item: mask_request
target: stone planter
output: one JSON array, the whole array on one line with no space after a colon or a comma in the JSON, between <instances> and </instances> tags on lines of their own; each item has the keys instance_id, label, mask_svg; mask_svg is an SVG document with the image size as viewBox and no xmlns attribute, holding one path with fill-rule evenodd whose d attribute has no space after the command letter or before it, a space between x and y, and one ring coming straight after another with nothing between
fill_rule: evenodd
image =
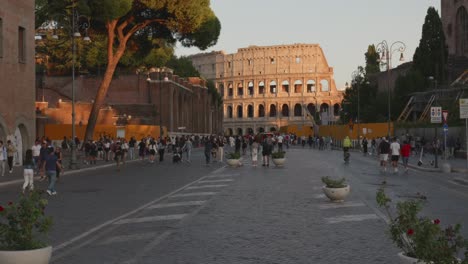
<instances>
[{"instance_id":1,"label":"stone planter","mask_svg":"<svg viewBox=\"0 0 468 264\"><path fill-rule=\"evenodd\" d=\"M276 158L272 159L273 163L277 166L284 166L284 164L286 160L285 158Z\"/></svg>"},{"instance_id":2,"label":"stone planter","mask_svg":"<svg viewBox=\"0 0 468 264\"><path fill-rule=\"evenodd\" d=\"M346 187L340 188L327 188L325 185L322 189L325 195L333 202L343 202L346 196L348 196L348 195L350 191L350 187L348 184Z\"/></svg>"},{"instance_id":3,"label":"stone planter","mask_svg":"<svg viewBox=\"0 0 468 264\"><path fill-rule=\"evenodd\" d=\"M406 256L403 252L399 252L398 255L400 259L400 263L405 264L427 264L426 262L420 261L418 263L418 259Z\"/></svg>"},{"instance_id":4,"label":"stone planter","mask_svg":"<svg viewBox=\"0 0 468 264\"><path fill-rule=\"evenodd\" d=\"M0 263L5 264L49 264L52 252L52 246L33 250L7 251L0 251Z\"/></svg>"},{"instance_id":5,"label":"stone planter","mask_svg":"<svg viewBox=\"0 0 468 264\"><path fill-rule=\"evenodd\" d=\"M236 167L240 166L240 159L226 159L226 163L230 166L232 167Z\"/></svg>"}]
</instances>

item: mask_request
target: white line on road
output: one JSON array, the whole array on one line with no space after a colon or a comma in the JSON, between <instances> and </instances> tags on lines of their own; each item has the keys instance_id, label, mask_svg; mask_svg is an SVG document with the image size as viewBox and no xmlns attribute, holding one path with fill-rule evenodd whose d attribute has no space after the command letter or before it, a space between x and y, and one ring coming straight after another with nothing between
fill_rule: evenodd
<instances>
[{"instance_id":1,"label":"white line on road","mask_svg":"<svg viewBox=\"0 0 468 264\"><path fill-rule=\"evenodd\" d=\"M150 251L153 249L163 241L170 235L172 234L172 231L165 231L162 235L158 237L150 243L144 247L142 251L141 251L135 256L131 259L127 261L123 262L123 264L131 264L138 263L139 259L145 255Z\"/></svg>"},{"instance_id":2,"label":"white line on road","mask_svg":"<svg viewBox=\"0 0 468 264\"><path fill-rule=\"evenodd\" d=\"M138 223L149 222L160 221L179 220L184 218L188 214L175 214L173 215L166 215L154 216L135 218L123 219L118 221L113 224L117 225L123 224Z\"/></svg>"},{"instance_id":3,"label":"white line on road","mask_svg":"<svg viewBox=\"0 0 468 264\"><path fill-rule=\"evenodd\" d=\"M314 195L314 198L319 199L327 197L323 194L316 194L318 195Z\"/></svg>"},{"instance_id":4,"label":"white line on road","mask_svg":"<svg viewBox=\"0 0 468 264\"><path fill-rule=\"evenodd\" d=\"M232 179L223 179L219 180L209 180L201 181L198 183L216 183L231 182L235 180Z\"/></svg>"},{"instance_id":5,"label":"white line on road","mask_svg":"<svg viewBox=\"0 0 468 264\"><path fill-rule=\"evenodd\" d=\"M340 222L361 221L368 220L379 219L379 217L375 214L361 214L359 215L346 215L334 217L326 218L325 219L329 224L342 223Z\"/></svg>"},{"instance_id":6,"label":"white line on road","mask_svg":"<svg viewBox=\"0 0 468 264\"><path fill-rule=\"evenodd\" d=\"M229 186L227 185L201 185L199 186L192 186L185 189L188 190L201 189L208 188L220 188Z\"/></svg>"},{"instance_id":7,"label":"white line on road","mask_svg":"<svg viewBox=\"0 0 468 264\"><path fill-rule=\"evenodd\" d=\"M214 195L218 192L193 192L191 193L187 193L177 194L170 196L170 198L177 197L182 197L199 196L205 196Z\"/></svg>"},{"instance_id":8,"label":"white line on road","mask_svg":"<svg viewBox=\"0 0 468 264\"><path fill-rule=\"evenodd\" d=\"M240 174L220 174L218 175L211 175L206 177L209 178L218 178L229 177L233 177L240 176Z\"/></svg>"},{"instance_id":9,"label":"white line on road","mask_svg":"<svg viewBox=\"0 0 468 264\"><path fill-rule=\"evenodd\" d=\"M207 201L186 201L188 202L184 202L168 203L158 204L148 207L147 209L167 208L170 207L189 206L197 206L202 205Z\"/></svg>"},{"instance_id":10,"label":"white line on road","mask_svg":"<svg viewBox=\"0 0 468 264\"><path fill-rule=\"evenodd\" d=\"M363 203L350 202L347 202L343 203L333 203L323 204L319 205L319 208L322 209L334 209L339 208L354 207L358 207L365 206L365 204Z\"/></svg>"},{"instance_id":11,"label":"white line on road","mask_svg":"<svg viewBox=\"0 0 468 264\"><path fill-rule=\"evenodd\" d=\"M159 234L155 232L151 232L149 233L135 234L118 236L114 236L109 238L98 244L99 245L107 245L115 243L126 242L130 241L145 240L150 239L155 237Z\"/></svg>"}]
</instances>

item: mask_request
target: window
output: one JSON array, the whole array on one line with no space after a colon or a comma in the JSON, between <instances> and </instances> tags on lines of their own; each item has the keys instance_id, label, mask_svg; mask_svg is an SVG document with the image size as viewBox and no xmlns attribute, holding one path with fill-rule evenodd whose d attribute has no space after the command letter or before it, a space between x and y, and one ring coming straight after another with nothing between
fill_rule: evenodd
<instances>
[{"instance_id":1,"label":"window","mask_svg":"<svg viewBox=\"0 0 468 264\"><path fill-rule=\"evenodd\" d=\"M249 82L248 85L248 93L249 95L253 95L254 93L254 86L253 82Z\"/></svg>"},{"instance_id":2,"label":"window","mask_svg":"<svg viewBox=\"0 0 468 264\"><path fill-rule=\"evenodd\" d=\"M21 27L19 27L18 32L18 58L19 62L24 63L26 60L26 47L25 42L26 36L26 32L25 28Z\"/></svg>"},{"instance_id":3,"label":"window","mask_svg":"<svg viewBox=\"0 0 468 264\"><path fill-rule=\"evenodd\" d=\"M282 87L281 85L282 89L282 93L283 92L289 93L289 82L286 80L282 82Z\"/></svg>"},{"instance_id":4,"label":"window","mask_svg":"<svg viewBox=\"0 0 468 264\"><path fill-rule=\"evenodd\" d=\"M253 118L254 113L254 109L252 105L249 105L247 111L248 109L248 118Z\"/></svg>"},{"instance_id":5,"label":"window","mask_svg":"<svg viewBox=\"0 0 468 264\"><path fill-rule=\"evenodd\" d=\"M295 117L299 117L302 116L302 108L300 104L296 104L294 108L294 115Z\"/></svg>"},{"instance_id":6,"label":"window","mask_svg":"<svg viewBox=\"0 0 468 264\"><path fill-rule=\"evenodd\" d=\"M270 93L275 94L276 92L276 83L277 82L273 81L270 83Z\"/></svg>"},{"instance_id":7,"label":"window","mask_svg":"<svg viewBox=\"0 0 468 264\"><path fill-rule=\"evenodd\" d=\"M243 116L243 111L242 106L239 105L237 108L237 116L238 118L242 118Z\"/></svg>"},{"instance_id":8,"label":"window","mask_svg":"<svg viewBox=\"0 0 468 264\"><path fill-rule=\"evenodd\" d=\"M231 66L231 62L228 62L228 68L232 67Z\"/></svg>"},{"instance_id":9,"label":"window","mask_svg":"<svg viewBox=\"0 0 468 264\"><path fill-rule=\"evenodd\" d=\"M328 92L329 90L329 84L327 80L324 79L320 81L321 89L322 92Z\"/></svg>"},{"instance_id":10,"label":"window","mask_svg":"<svg viewBox=\"0 0 468 264\"><path fill-rule=\"evenodd\" d=\"M308 80L307 83L307 93L312 93L316 91L315 86L315 81L313 80Z\"/></svg>"},{"instance_id":11,"label":"window","mask_svg":"<svg viewBox=\"0 0 468 264\"><path fill-rule=\"evenodd\" d=\"M268 116L272 117L276 117L277 116L277 112L276 107L274 104L271 104L270 107L270 115Z\"/></svg>"},{"instance_id":12,"label":"window","mask_svg":"<svg viewBox=\"0 0 468 264\"><path fill-rule=\"evenodd\" d=\"M248 65L251 66L252 64L252 60L250 59L248 59Z\"/></svg>"},{"instance_id":13,"label":"window","mask_svg":"<svg viewBox=\"0 0 468 264\"><path fill-rule=\"evenodd\" d=\"M265 85L263 81L262 80L259 84L259 94L264 94L265 92Z\"/></svg>"},{"instance_id":14,"label":"window","mask_svg":"<svg viewBox=\"0 0 468 264\"><path fill-rule=\"evenodd\" d=\"M240 96L244 95L243 94L243 88L242 83L238 83L237 90L238 88L237 93L237 95Z\"/></svg>"},{"instance_id":15,"label":"window","mask_svg":"<svg viewBox=\"0 0 468 264\"><path fill-rule=\"evenodd\" d=\"M3 57L3 21L1 17L0 20L0 58Z\"/></svg>"},{"instance_id":16,"label":"window","mask_svg":"<svg viewBox=\"0 0 468 264\"><path fill-rule=\"evenodd\" d=\"M265 109L263 105L261 104L260 103L258 110L258 116L260 117L264 117L265 115Z\"/></svg>"},{"instance_id":17,"label":"window","mask_svg":"<svg viewBox=\"0 0 468 264\"><path fill-rule=\"evenodd\" d=\"M298 65L301 61L301 59L298 55L295 59L295 60Z\"/></svg>"},{"instance_id":18,"label":"window","mask_svg":"<svg viewBox=\"0 0 468 264\"><path fill-rule=\"evenodd\" d=\"M287 104L283 104L282 109L282 116L285 117L289 117L289 106Z\"/></svg>"},{"instance_id":19,"label":"window","mask_svg":"<svg viewBox=\"0 0 468 264\"><path fill-rule=\"evenodd\" d=\"M231 96L232 98L233 94L233 90L232 83L228 85L228 96Z\"/></svg>"},{"instance_id":20,"label":"window","mask_svg":"<svg viewBox=\"0 0 468 264\"><path fill-rule=\"evenodd\" d=\"M294 84L294 92L297 93L302 93L302 81L298 80L296 80Z\"/></svg>"},{"instance_id":21,"label":"window","mask_svg":"<svg viewBox=\"0 0 468 264\"><path fill-rule=\"evenodd\" d=\"M275 64L275 58L270 58L270 62L271 64Z\"/></svg>"},{"instance_id":22,"label":"window","mask_svg":"<svg viewBox=\"0 0 468 264\"><path fill-rule=\"evenodd\" d=\"M233 118L233 110L232 106L228 106L227 110L228 114L227 112L228 115L228 118Z\"/></svg>"}]
</instances>

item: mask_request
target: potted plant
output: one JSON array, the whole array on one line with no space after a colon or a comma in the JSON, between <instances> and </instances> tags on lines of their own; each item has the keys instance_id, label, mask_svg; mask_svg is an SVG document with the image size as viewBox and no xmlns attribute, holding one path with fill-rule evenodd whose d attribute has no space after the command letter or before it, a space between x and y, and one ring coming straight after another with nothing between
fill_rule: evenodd
<instances>
[{"instance_id":1,"label":"potted plant","mask_svg":"<svg viewBox=\"0 0 468 264\"><path fill-rule=\"evenodd\" d=\"M390 219L388 233L392 241L403 251L398 254L403 263L468 263L468 241L463 238L460 234L461 227L459 224L443 227L440 220L421 216L419 215L424 203L420 200L407 200L397 202L394 216L390 207L391 199L386 196L383 188L380 188L377 193L376 198L378 205L383 208ZM458 259L460 251L464 252L465 260Z\"/></svg>"},{"instance_id":2,"label":"potted plant","mask_svg":"<svg viewBox=\"0 0 468 264\"><path fill-rule=\"evenodd\" d=\"M345 197L349 194L350 190L350 186L349 185L345 183L345 178L343 178L336 180L330 178L330 177L326 176L321 178L322 182L326 185L321 188L326 196L333 202L343 202Z\"/></svg>"},{"instance_id":3,"label":"potted plant","mask_svg":"<svg viewBox=\"0 0 468 264\"><path fill-rule=\"evenodd\" d=\"M279 151L277 152L273 152L272 155L272 159L273 163L277 166L283 166L285 162L285 152L283 151Z\"/></svg>"},{"instance_id":4,"label":"potted plant","mask_svg":"<svg viewBox=\"0 0 468 264\"><path fill-rule=\"evenodd\" d=\"M236 152L232 152L227 154L226 159L227 164L231 166L232 167L236 167L241 165L240 161L240 157L241 157L240 153Z\"/></svg>"},{"instance_id":5,"label":"potted plant","mask_svg":"<svg viewBox=\"0 0 468 264\"><path fill-rule=\"evenodd\" d=\"M52 251L52 247L47 245L44 241L47 234L52 224L51 218L45 215L44 211L47 204L47 200L43 198L45 192L39 191L32 191L22 195L17 203L11 202L4 206L0 205L0 263L5 264L12 264L16 263L27 264L48 264L50 260Z\"/></svg>"}]
</instances>

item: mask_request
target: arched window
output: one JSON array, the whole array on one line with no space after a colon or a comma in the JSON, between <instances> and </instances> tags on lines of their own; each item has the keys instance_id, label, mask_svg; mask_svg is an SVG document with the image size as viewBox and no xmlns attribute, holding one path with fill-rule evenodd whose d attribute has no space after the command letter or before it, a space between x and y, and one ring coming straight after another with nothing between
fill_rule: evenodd
<instances>
[{"instance_id":1,"label":"arched window","mask_svg":"<svg viewBox=\"0 0 468 264\"><path fill-rule=\"evenodd\" d=\"M237 116L238 118L242 118L243 116L243 110L241 105L237 106Z\"/></svg>"},{"instance_id":2,"label":"arched window","mask_svg":"<svg viewBox=\"0 0 468 264\"><path fill-rule=\"evenodd\" d=\"M242 128L237 128L237 135L243 135L243 131Z\"/></svg>"},{"instance_id":3,"label":"arched window","mask_svg":"<svg viewBox=\"0 0 468 264\"><path fill-rule=\"evenodd\" d=\"M233 107L232 106L228 106L227 109L228 118L233 118Z\"/></svg>"},{"instance_id":4,"label":"arched window","mask_svg":"<svg viewBox=\"0 0 468 264\"><path fill-rule=\"evenodd\" d=\"M252 105L248 105L248 118L253 118L254 114L254 109Z\"/></svg>"},{"instance_id":5,"label":"arched window","mask_svg":"<svg viewBox=\"0 0 468 264\"><path fill-rule=\"evenodd\" d=\"M271 117L275 117L277 116L277 112L276 105L272 104L270 106L270 112L269 116Z\"/></svg>"},{"instance_id":6,"label":"arched window","mask_svg":"<svg viewBox=\"0 0 468 264\"><path fill-rule=\"evenodd\" d=\"M227 131L228 135L231 136L233 135L233 129L232 128L228 128Z\"/></svg>"},{"instance_id":7,"label":"arched window","mask_svg":"<svg viewBox=\"0 0 468 264\"><path fill-rule=\"evenodd\" d=\"M321 87L321 91L324 92L328 92L329 90L329 84L327 80L324 79L320 81Z\"/></svg>"},{"instance_id":8,"label":"arched window","mask_svg":"<svg viewBox=\"0 0 468 264\"><path fill-rule=\"evenodd\" d=\"M285 117L289 117L289 106L287 104L283 104L282 109L282 116Z\"/></svg>"},{"instance_id":9,"label":"arched window","mask_svg":"<svg viewBox=\"0 0 468 264\"><path fill-rule=\"evenodd\" d=\"M341 108L339 104L334 104L334 108L333 106L334 112L334 116L338 116L339 114L340 108Z\"/></svg>"},{"instance_id":10,"label":"arched window","mask_svg":"<svg viewBox=\"0 0 468 264\"><path fill-rule=\"evenodd\" d=\"M254 134L254 130L253 129L249 127L248 129L247 127L247 134L252 135Z\"/></svg>"},{"instance_id":11,"label":"arched window","mask_svg":"<svg viewBox=\"0 0 468 264\"><path fill-rule=\"evenodd\" d=\"M283 86L281 86L282 88L282 92L290 93L289 92L289 83L286 79L285 81L283 81L281 85Z\"/></svg>"},{"instance_id":12,"label":"arched window","mask_svg":"<svg viewBox=\"0 0 468 264\"><path fill-rule=\"evenodd\" d=\"M220 92L221 97L224 98L225 94L224 84L222 83L218 83L218 89Z\"/></svg>"},{"instance_id":13,"label":"arched window","mask_svg":"<svg viewBox=\"0 0 468 264\"><path fill-rule=\"evenodd\" d=\"M258 85L259 93L260 94L264 94L265 92L265 85L263 81L259 82L259 87Z\"/></svg>"},{"instance_id":14,"label":"arched window","mask_svg":"<svg viewBox=\"0 0 468 264\"><path fill-rule=\"evenodd\" d=\"M265 108L261 103L258 108L258 116L261 117L265 117Z\"/></svg>"},{"instance_id":15,"label":"arched window","mask_svg":"<svg viewBox=\"0 0 468 264\"><path fill-rule=\"evenodd\" d=\"M242 83L238 83L237 88L237 95L239 96L243 96L243 87Z\"/></svg>"},{"instance_id":16,"label":"arched window","mask_svg":"<svg viewBox=\"0 0 468 264\"><path fill-rule=\"evenodd\" d=\"M320 112L328 112L329 108L329 105L325 103L321 104L320 108Z\"/></svg>"},{"instance_id":17,"label":"arched window","mask_svg":"<svg viewBox=\"0 0 468 264\"><path fill-rule=\"evenodd\" d=\"M302 116L302 108L300 104L295 104L294 109L294 116L297 117Z\"/></svg>"},{"instance_id":18,"label":"arched window","mask_svg":"<svg viewBox=\"0 0 468 264\"><path fill-rule=\"evenodd\" d=\"M232 98L233 94L233 87L232 83L229 83L228 86L228 96L231 96Z\"/></svg>"},{"instance_id":19,"label":"arched window","mask_svg":"<svg viewBox=\"0 0 468 264\"><path fill-rule=\"evenodd\" d=\"M248 84L248 93L249 95L253 95L254 93L254 85L252 81L251 80Z\"/></svg>"},{"instance_id":20,"label":"arched window","mask_svg":"<svg viewBox=\"0 0 468 264\"><path fill-rule=\"evenodd\" d=\"M262 127L258 127L258 132L261 133L265 132L265 129Z\"/></svg>"},{"instance_id":21,"label":"arched window","mask_svg":"<svg viewBox=\"0 0 468 264\"><path fill-rule=\"evenodd\" d=\"M314 104L310 103L307 105L307 108L311 115L314 115L316 111L316 108Z\"/></svg>"},{"instance_id":22,"label":"arched window","mask_svg":"<svg viewBox=\"0 0 468 264\"><path fill-rule=\"evenodd\" d=\"M276 89L277 85L275 81L271 81L270 84L270 93L274 94L276 93Z\"/></svg>"},{"instance_id":23,"label":"arched window","mask_svg":"<svg viewBox=\"0 0 468 264\"><path fill-rule=\"evenodd\" d=\"M300 80L296 80L294 83L294 92L297 93L302 93L302 81Z\"/></svg>"},{"instance_id":24,"label":"arched window","mask_svg":"<svg viewBox=\"0 0 468 264\"><path fill-rule=\"evenodd\" d=\"M316 91L316 87L315 82L314 80L308 80L307 83L307 93L312 93Z\"/></svg>"},{"instance_id":25,"label":"arched window","mask_svg":"<svg viewBox=\"0 0 468 264\"><path fill-rule=\"evenodd\" d=\"M276 128L274 127L270 127L270 132L275 132L276 130Z\"/></svg>"}]
</instances>

